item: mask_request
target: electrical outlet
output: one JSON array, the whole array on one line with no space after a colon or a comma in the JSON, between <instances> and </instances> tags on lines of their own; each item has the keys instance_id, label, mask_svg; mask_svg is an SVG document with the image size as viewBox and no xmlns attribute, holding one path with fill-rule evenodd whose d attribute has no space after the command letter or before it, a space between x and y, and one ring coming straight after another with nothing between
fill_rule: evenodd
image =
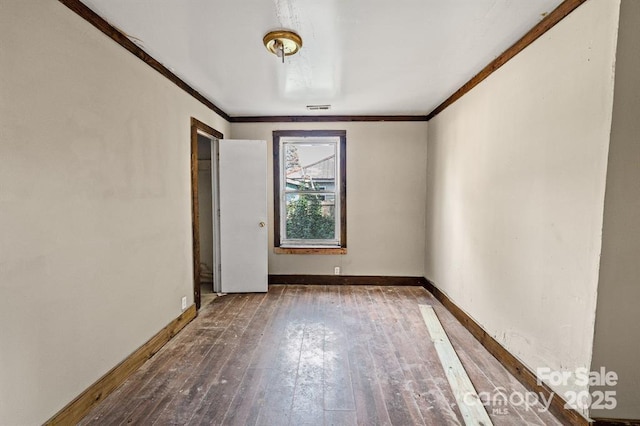
<instances>
[{"instance_id":1,"label":"electrical outlet","mask_svg":"<svg viewBox=\"0 0 640 426\"><path fill-rule=\"evenodd\" d=\"M339 266L335 266L334 269L334 275L340 275L340 268Z\"/></svg>"},{"instance_id":2,"label":"electrical outlet","mask_svg":"<svg viewBox=\"0 0 640 426\"><path fill-rule=\"evenodd\" d=\"M187 307L187 297L185 296L183 296L181 302L182 310L185 310Z\"/></svg>"}]
</instances>

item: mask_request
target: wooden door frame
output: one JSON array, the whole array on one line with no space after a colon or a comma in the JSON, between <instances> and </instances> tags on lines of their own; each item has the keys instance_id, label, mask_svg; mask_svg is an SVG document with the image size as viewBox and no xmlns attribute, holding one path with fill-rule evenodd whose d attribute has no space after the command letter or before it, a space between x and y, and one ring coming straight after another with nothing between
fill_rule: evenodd
<instances>
[{"instance_id":1,"label":"wooden door frame","mask_svg":"<svg viewBox=\"0 0 640 426\"><path fill-rule=\"evenodd\" d=\"M193 265L194 301L198 310L201 306L200 277L200 258L199 217L198 184L198 131L208 134L213 138L223 139L223 134L211 127L191 116L191 135L190 139L191 151L191 201L192 219Z\"/></svg>"}]
</instances>

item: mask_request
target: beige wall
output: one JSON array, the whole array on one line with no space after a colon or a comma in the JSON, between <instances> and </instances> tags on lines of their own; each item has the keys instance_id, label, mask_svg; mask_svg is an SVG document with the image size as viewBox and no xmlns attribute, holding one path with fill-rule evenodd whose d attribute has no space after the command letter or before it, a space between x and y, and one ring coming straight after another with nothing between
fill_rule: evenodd
<instances>
[{"instance_id":1,"label":"beige wall","mask_svg":"<svg viewBox=\"0 0 640 426\"><path fill-rule=\"evenodd\" d=\"M237 139L258 139L267 141L272 153L272 131L284 129L322 129L347 130L347 223L348 255L289 255L273 253L273 232L270 232L269 274L333 274L333 266L340 266L343 275L423 276L425 199L426 133L426 122L393 122L385 123L342 122L338 123L254 123L250 124L232 123L231 136ZM273 230L273 181L270 175L268 185L269 215L269 225ZM273 170L271 158L267 170Z\"/></svg>"},{"instance_id":2,"label":"beige wall","mask_svg":"<svg viewBox=\"0 0 640 426\"><path fill-rule=\"evenodd\" d=\"M640 123L638 117L640 106L640 4L637 0L623 0L621 4L616 69L612 127L609 154L604 214L603 239L597 305L592 370L597 370L602 366L619 374L618 386L598 389L605 391L615 390L617 403L616 410L594 410L592 415L610 418L640 419L640 369L638 365L640 350L640 310L637 305L640 298Z\"/></svg>"},{"instance_id":3,"label":"beige wall","mask_svg":"<svg viewBox=\"0 0 640 426\"><path fill-rule=\"evenodd\" d=\"M428 147L426 275L501 344L533 370L542 366L563 372L590 367L598 276L604 194L613 91L613 72L619 1L590 0L445 111L429 122ZM555 386L556 390L585 390L571 382L566 386Z\"/></svg>"},{"instance_id":4,"label":"beige wall","mask_svg":"<svg viewBox=\"0 0 640 426\"><path fill-rule=\"evenodd\" d=\"M181 296L192 302L190 183L190 119L191 115L229 135L227 123L56 1L33 0L25 1L0 1L0 234L0 418L2 424L39 425L181 313Z\"/></svg>"},{"instance_id":5,"label":"beige wall","mask_svg":"<svg viewBox=\"0 0 640 426\"><path fill-rule=\"evenodd\" d=\"M8 424L40 424L179 314L182 295L192 303L189 120L192 115L232 138L271 140L273 129L343 129L347 130L348 190L348 254L343 256L269 255L270 274L333 274L333 266L341 266L343 275L426 275L510 351L531 368L546 366L558 371L603 365L620 372L619 410L598 415L639 418L635 356L640 336L627 325L637 323L639 227L637 118L638 6L623 0L623 15L614 106L613 75L619 0L591 0L430 123L427 158L427 123L279 123L229 124L55 1L0 2L0 203L0 419ZM608 172L607 167L612 104L614 111ZM273 195L269 194L270 227L273 223Z\"/></svg>"}]
</instances>

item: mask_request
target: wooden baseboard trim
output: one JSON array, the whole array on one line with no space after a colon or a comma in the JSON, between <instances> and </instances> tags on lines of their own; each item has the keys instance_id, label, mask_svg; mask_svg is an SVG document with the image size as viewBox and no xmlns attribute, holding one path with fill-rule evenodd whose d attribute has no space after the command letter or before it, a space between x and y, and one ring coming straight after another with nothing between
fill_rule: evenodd
<instances>
[{"instance_id":1,"label":"wooden baseboard trim","mask_svg":"<svg viewBox=\"0 0 640 426\"><path fill-rule=\"evenodd\" d=\"M444 293L433 284L429 279L425 279L424 287L452 313L456 318L500 363L528 389L533 392L544 395L545 400L551 396L550 411L559 419L565 423L573 425L589 425L590 421L574 410L565 408L566 401L545 385L539 385L536 375L491 336L467 314L461 309Z\"/></svg>"},{"instance_id":2,"label":"wooden baseboard trim","mask_svg":"<svg viewBox=\"0 0 640 426\"><path fill-rule=\"evenodd\" d=\"M393 276L366 276L344 275L276 275L270 274L268 278L269 284L286 284L291 285L295 284L308 285L367 285L390 286L424 286L426 281L423 277Z\"/></svg>"},{"instance_id":3,"label":"wooden baseboard trim","mask_svg":"<svg viewBox=\"0 0 640 426\"><path fill-rule=\"evenodd\" d=\"M592 425L597 426L640 426L640 419L621 419L599 418L594 418Z\"/></svg>"},{"instance_id":4,"label":"wooden baseboard trim","mask_svg":"<svg viewBox=\"0 0 640 426\"><path fill-rule=\"evenodd\" d=\"M103 400L118 387L146 361L154 355L197 315L196 305L191 306L125 359L108 372L47 421L44 425L61 425L76 424L96 405Z\"/></svg>"}]
</instances>

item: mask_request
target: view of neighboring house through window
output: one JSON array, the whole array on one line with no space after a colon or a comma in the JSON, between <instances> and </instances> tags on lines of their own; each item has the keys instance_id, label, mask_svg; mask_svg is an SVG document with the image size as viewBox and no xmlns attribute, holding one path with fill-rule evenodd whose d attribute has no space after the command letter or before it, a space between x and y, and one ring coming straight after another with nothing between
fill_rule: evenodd
<instances>
[{"instance_id":1,"label":"view of neighboring house through window","mask_svg":"<svg viewBox=\"0 0 640 426\"><path fill-rule=\"evenodd\" d=\"M346 182L345 159L346 131L274 131L274 147L275 243L276 247L346 247Z\"/></svg>"}]
</instances>

